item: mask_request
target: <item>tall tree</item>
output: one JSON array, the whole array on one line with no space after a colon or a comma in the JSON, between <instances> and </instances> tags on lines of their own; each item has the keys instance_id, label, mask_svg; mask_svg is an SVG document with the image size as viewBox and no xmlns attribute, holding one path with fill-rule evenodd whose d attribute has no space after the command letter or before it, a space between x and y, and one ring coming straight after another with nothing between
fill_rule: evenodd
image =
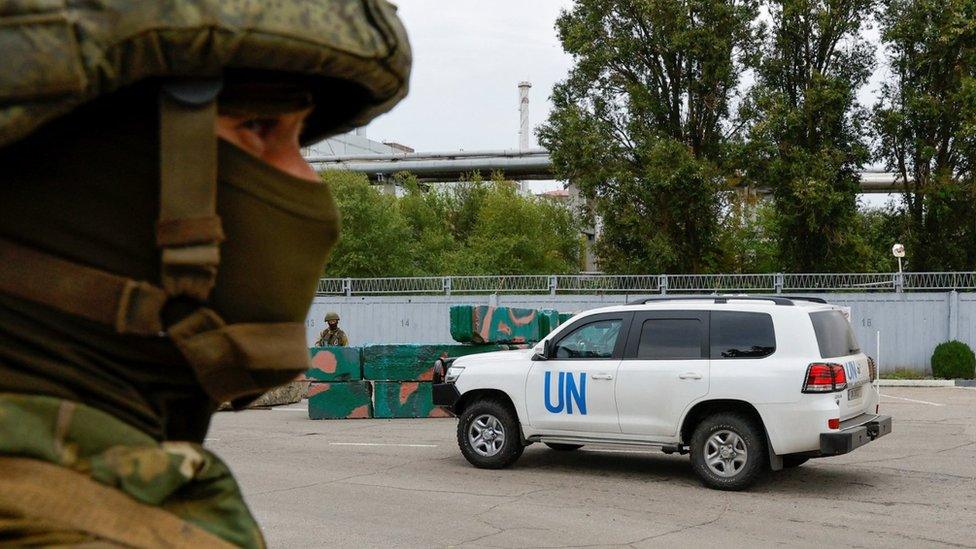
<instances>
[{"instance_id":1,"label":"tall tree","mask_svg":"<svg viewBox=\"0 0 976 549\"><path fill-rule=\"evenodd\" d=\"M884 0L881 11L882 39L886 46L890 75L883 85L874 120L878 138L877 155L901 177L908 224L907 242L910 270L976 270L976 133L976 80L973 73L976 62L976 4L971 0Z\"/></svg>"},{"instance_id":2,"label":"tall tree","mask_svg":"<svg viewBox=\"0 0 976 549\"><path fill-rule=\"evenodd\" d=\"M501 274L555 274L579 272L581 227L569 207L550 198L525 196L518 192L514 183L497 179L488 184L482 185L477 216L464 247L451 257L457 273L486 275ZM459 200L458 205L463 206L465 202Z\"/></svg>"},{"instance_id":3,"label":"tall tree","mask_svg":"<svg viewBox=\"0 0 976 549\"><path fill-rule=\"evenodd\" d=\"M872 0L774 0L767 3L771 21L768 37L765 41L756 82L739 112L748 129L742 157L742 170L748 184L773 190L780 269L804 272L857 270L861 238L857 231L857 198L860 170L871 157L866 143L867 111L857 103L857 90L866 83L872 68L873 49L860 35L864 20L870 15Z\"/></svg>"},{"instance_id":4,"label":"tall tree","mask_svg":"<svg viewBox=\"0 0 976 549\"><path fill-rule=\"evenodd\" d=\"M572 9L562 13L556 24L564 50L573 56L574 66L566 80L553 87L553 113L539 131L540 142L550 150L557 176L576 184L602 222L603 232L597 248L601 268L609 272L702 272L714 268L721 252L717 243L720 203L718 192L724 187L723 166L730 101L736 91L742 73L752 60L749 47L756 42L758 5L756 0L578 0Z\"/></svg>"},{"instance_id":5,"label":"tall tree","mask_svg":"<svg viewBox=\"0 0 976 549\"><path fill-rule=\"evenodd\" d=\"M323 180L331 185L341 216L342 228L340 238L324 271L327 277L369 277L408 276L419 274L414 262L416 252L414 235L394 196L383 194L369 184L366 175L341 171L325 171L322 175Z\"/></svg>"}]
</instances>

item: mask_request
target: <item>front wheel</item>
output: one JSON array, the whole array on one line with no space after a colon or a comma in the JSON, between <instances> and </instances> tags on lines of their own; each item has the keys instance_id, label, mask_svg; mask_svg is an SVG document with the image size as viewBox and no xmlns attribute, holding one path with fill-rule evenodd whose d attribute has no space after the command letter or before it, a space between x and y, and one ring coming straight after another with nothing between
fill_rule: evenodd
<instances>
[{"instance_id":1,"label":"front wheel","mask_svg":"<svg viewBox=\"0 0 976 549\"><path fill-rule=\"evenodd\" d=\"M742 415L733 413L719 413L706 418L696 427L691 440L691 459L693 468L704 485L713 489L728 490L743 490L753 484L763 470L767 459L765 440L761 428L750 419Z\"/></svg>"},{"instance_id":2,"label":"front wheel","mask_svg":"<svg viewBox=\"0 0 976 549\"><path fill-rule=\"evenodd\" d=\"M480 468L497 469L508 467L520 457L524 449L521 439L520 425L514 412L505 403L491 399L477 401L468 406L459 419L457 436L460 449L465 458L473 465Z\"/></svg>"}]
</instances>

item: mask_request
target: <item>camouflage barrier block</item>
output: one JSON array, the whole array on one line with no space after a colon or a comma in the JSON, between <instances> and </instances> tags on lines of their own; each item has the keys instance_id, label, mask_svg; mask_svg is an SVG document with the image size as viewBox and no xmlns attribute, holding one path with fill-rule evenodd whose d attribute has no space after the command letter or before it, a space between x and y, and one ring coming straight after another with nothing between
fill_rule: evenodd
<instances>
[{"instance_id":1,"label":"camouflage barrier block","mask_svg":"<svg viewBox=\"0 0 976 549\"><path fill-rule=\"evenodd\" d=\"M539 311L540 323L540 333L541 337L544 337L553 331L560 325L560 314L558 311L550 309L544 309Z\"/></svg>"},{"instance_id":2,"label":"camouflage barrier block","mask_svg":"<svg viewBox=\"0 0 976 549\"><path fill-rule=\"evenodd\" d=\"M559 313L559 323L560 325L564 323L574 316L574 313Z\"/></svg>"},{"instance_id":3,"label":"camouflage barrier block","mask_svg":"<svg viewBox=\"0 0 976 549\"><path fill-rule=\"evenodd\" d=\"M432 402L432 384L428 382L391 382L382 381L374 383L374 418L415 418L438 417L453 417L451 413L445 409L434 406Z\"/></svg>"},{"instance_id":4,"label":"camouflage barrier block","mask_svg":"<svg viewBox=\"0 0 976 549\"><path fill-rule=\"evenodd\" d=\"M450 331L453 340L463 343L470 343L473 339L474 333L472 329L473 306L469 305L450 306Z\"/></svg>"},{"instance_id":5,"label":"camouflage barrier block","mask_svg":"<svg viewBox=\"0 0 976 549\"><path fill-rule=\"evenodd\" d=\"M374 345L363 348L363 373L365 379L395 381L431 381L433 377L433 363L445 352L449 358L492 351L505 350L506 346L496 345Z\"/></svg>"},{"instance_id":6,"label":"camouflage barrier block","mask_svg":"<svg viewBox=\"0 0 976 549\"><path fill-rule=\"evenodd\" d=\"M339 419L368 418L372 417L372 398L371 383L367 381L350 381L348 382L312 382L308 392L308 403L309 419Z\"/></svg>"},{"instance_id":7,"label":"camouflage barrier block","mask_svg":"<svg viewBox=\"0 0 976 549\"><path fill-rule=\"evenodd\" d=\"M481 344L490 343L530 343L539 341L542 336L539 311L534 309L482 306L453 306L451 312L451 336L457 341Z\"/></svg>"},{"instance_id":8,"label":"camouflage barrier block","mask_svg":"<svg viewBox=\"0 0 976 549\"><path fill-rule=\"evenodd\" d=\"M306 379L324 381L350 381L362 379L362 349L358 347L342 347L331 346L327 347L312 347L310 351L313 366L306 373Z\"/></svg>"}]
</instances>

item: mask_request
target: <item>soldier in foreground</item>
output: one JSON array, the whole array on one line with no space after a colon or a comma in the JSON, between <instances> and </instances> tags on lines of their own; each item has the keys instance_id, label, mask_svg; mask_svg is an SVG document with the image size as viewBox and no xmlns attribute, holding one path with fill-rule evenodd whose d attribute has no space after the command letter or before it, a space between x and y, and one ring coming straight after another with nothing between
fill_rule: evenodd
<instances>
[{"instance_id":1,"label":"soldier in foreground","mask_svg":"<svg viewBox=\"0 0 976 549\"><path fill-rule=\"evenodd\" d=\"M328 327L322 331L318 340L316 346L320 347L329 346L348 346L348 338L343 330L338 327L340 319L339 315L334 312L328 312L324 319L327 323Z\"/></svg>"},{"instance_id":2,"label":"soldier in foreground","mask_svg":"<svg viewBox=\"0 0 976 549\"><path fill-rule=\"evenodd\" d=\"M301 157L299 147L363 124L391 108L405 95L410 63L409 45L393 8L381 0L250 2L193 0L132 2L17 3L0 10L0 97L0 381L0 544L146 546L264 546L263 538L227 466L201 445L218 402L242 407L267 390L292 379L309 366L303 324L320 271L338 235L338 216L331 193Z\"/></svg>"}]
</instances>

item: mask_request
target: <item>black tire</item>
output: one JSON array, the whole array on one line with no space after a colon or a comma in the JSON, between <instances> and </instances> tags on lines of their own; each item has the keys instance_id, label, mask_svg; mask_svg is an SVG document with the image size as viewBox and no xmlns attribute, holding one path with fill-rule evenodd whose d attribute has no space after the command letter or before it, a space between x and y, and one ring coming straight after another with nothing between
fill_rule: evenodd
<instances>
[{"instance_id":1,"label":"black tire","mask_svg":"<svg viewBox=\"0 0 976 549\"><path fill-rule=\"evenodd\" d=\"M577 450L583 447L583 445L570 444L560 443L544 443L551 449L557 451L562 451L564 452Z\"/></svg>"},{"instance_id":2,"label":"black tire","mask_svg":"<svg viewBox=\"0 0 976 549\"><path fill-rule=\"evenodd\" d=\"M524 450L519 422L515 413L508 404L495 399L486 399L476 401L467 406L459 419L457 435L458 443L463 456L474 466L487 469L501 469L509 466L521 456ZM497 436L488 441L483 438L477 448L469 436L477 419L481 431L497 432L493 425L500 425L504 440L495 447ZM486 418L494 418L497 423L491 421L481 422Z\"/></svg>"},{"instance_id":3,"label":"black tire","mask_svg":"<svg viewBox=\"0 0 976 549\"><path fill-rule=\"evenodd\" d=\"M782 457L784 469L791 468L795 468L800 466L807 462L811 458L807 457L797 456L792 456L788 455Z\"/></svg>"},{"instance_id":4,"label":"black tire","mask_svg":"<svg viewBox=\"0 0 976 549\"><path fill-rule=\"evenodd\" d=\"M765 470L768 463L765 439L762 429L749 417L735 413L719 413L705 418L696 426L691 441L691 460L694 471L704 485L714 489L736 491L745 489L752 485ZM709 466L706 451L713 453L716 459L715 465ZM736 458L743 455L742 448L745 457L738 461ZM720 459L724 455L728 455L728 459ZM726 441L730 444L719 444Z\"/></svg>"}]
</instances>

